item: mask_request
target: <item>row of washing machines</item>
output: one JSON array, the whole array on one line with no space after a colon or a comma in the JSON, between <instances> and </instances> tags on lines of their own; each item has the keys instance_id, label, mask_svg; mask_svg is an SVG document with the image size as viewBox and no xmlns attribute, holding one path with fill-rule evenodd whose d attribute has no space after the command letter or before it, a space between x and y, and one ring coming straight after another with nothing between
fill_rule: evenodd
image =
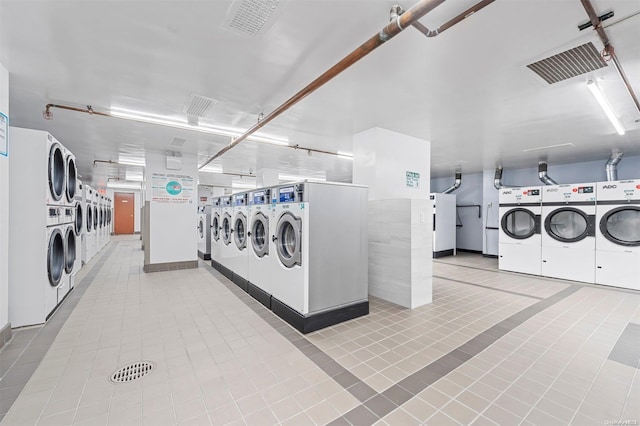
<instances>
[{"instance_id":1,"label":"row of washing machines","mask_svg":"<svg viewBox=\"0 0 640 426\"><path fill-rule=\"evenodd\" d=\"M9 213L10 217L9 242L11 249L9 253L9 320L13 328L45 323L73 288L75 276L82 266L84 258L82 243L85 233L85 218L88 212L83 199L83 187L78 178L75 156L49 133L44 131L9 127L9 176L10 200Z\"/></svg>"},{"instance_id":2,"label":"row of washing machines","mask_svg":"<svg viewBox=\"0 0 640 426\"><path fill-rule=\"evenodd\" d=\"M368 314L368 263L367 218L368 190L365 186L305 181L215 198L211 207L211 247L210 254L212 266L241 288L303 333L309 332L360 316Z\"/></svg>"},{"instance_id":3,"label":"row of washing machines","mask_svg":"<svg viewBox=\"0 0 640 426\"><path fill-rule=\"evenodd\" d=\"M81 194L79 198L80 205L84 206L85 216L84 224L81 234L81 241L79 245L79 255L83 265L87 263L106 246L110 239L112 227L112 202L110 198L100 193L90 186L81 184Z\"/></svg>"},{"instance_id":4,"label":"row of washing machines","mask_svg":"<svg viewBox=\"0 0 640 426\"><path fill-rule=\"evenodd\" d=\"M640 290L640 180L621 180L593 183L556 185L518 188L501 188L499 197L500 209L499 269L590 283Z\"/></svg>"}]
</instances>

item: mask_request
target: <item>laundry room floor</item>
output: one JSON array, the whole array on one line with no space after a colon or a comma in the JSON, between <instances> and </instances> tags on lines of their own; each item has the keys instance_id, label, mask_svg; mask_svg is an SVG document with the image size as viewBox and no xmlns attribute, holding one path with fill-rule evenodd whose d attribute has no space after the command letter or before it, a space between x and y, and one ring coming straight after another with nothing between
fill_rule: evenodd
<instances>
[{"instance_id":1,"label":"laundry room floor","mask_svg":"<svg viewBox=\"0 0 640 426\"><path fill-rule=\"evenodd\" d=\"M469 255L434 260L433 304L412 310L372 298L370 315L302 336L203 262L198 269L151 273L142 272L143 255L138 237L117 237L79 273L67 310L61 309L46 326L20 331L0 352L0 395L14 398L2 420L3 425L85 424L90 425L165 424L306 425L321 424L546 425L553 424L598 425L640 421L640 293L496 271L495 260ZM108 378L118 367L146 360L156 365L145 377L125 383L111 383ZM30 357L35 371L15 373ZM38 362L37 351L45 353Z\"/></svg>"}]
</instances>

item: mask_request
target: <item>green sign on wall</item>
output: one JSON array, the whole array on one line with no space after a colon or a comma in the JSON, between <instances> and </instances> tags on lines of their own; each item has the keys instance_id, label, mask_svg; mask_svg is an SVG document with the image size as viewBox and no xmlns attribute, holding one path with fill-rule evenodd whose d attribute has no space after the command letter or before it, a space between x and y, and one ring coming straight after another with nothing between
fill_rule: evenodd
<instances>
[{"instance_id":1,"label":"green sign on wall","mask_svg":"<svg viewBox=\"0 0 640 426\"><path fill-rule=\"evenodd\" d=\"M406 186L410 188L418 188L419 184L420 174L417 172L406 171Z\"/></svg>"}]
</instances>

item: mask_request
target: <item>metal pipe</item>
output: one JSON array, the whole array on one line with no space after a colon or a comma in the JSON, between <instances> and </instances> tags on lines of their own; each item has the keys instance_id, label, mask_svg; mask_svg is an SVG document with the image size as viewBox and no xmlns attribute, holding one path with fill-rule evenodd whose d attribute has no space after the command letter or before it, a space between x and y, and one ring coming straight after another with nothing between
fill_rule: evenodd
<instances>
[{"instance_id":1,"label":"metal pipe","mask_svg":"<svg viewBox=\"0 0 640 426\"><path fill-rule=\"evenodd\" d=\"M596 13L590 0L580 0L593 26L604 46L604 52L611 57L615 67L634 103L638 111L640 112L640 103L621 65L613 47L610 42L597 13Z\"/></svg>"},{"instance_id":2,"label":"metal pipe","mask_svg":"<svg viewBox=\"0 0 640 426\"><path fill-rule=\"evenodd\" d=\"M406 28L444 2L446 0L420 0L413 6L384 27L383 29L366 41L336 64L330 68L301 90L255 124L244 133L230 143L200 166L201 168L218 158L234 147L261 128L306 97L377 48L398 34Z\"/></svg>"},{"instance_id":3,"label":"metal pipe","mask_svg":"<svg viewBox=\"0 0 640 426\"><path fill-rule=\"evenodd\" d=\"M461 172L459 171L455 173L455 180L453 185L441 192L444 194L448 194L454 191L460 187L461 185Z\"/></svg>"},{"instance_id":4,"label":"metal pipe","mask_svg":"<svg viewBox=\"0 0 640 426\"><path fill-rule=\"evenodd\" d=\"M614 181L618 180L617 173L617 165L621 160L623 156L623 152L612 153L611 157L606 163L606 168L605 166L606 171L607 181Z\"/></svg>"},{"instance_id":5,"label":"metal pipe","mask_svg":"<svg viewBox=\"0 0 640 426\"><path fill-rule=\"evenodd\" d=\"M547 185L558 185L558 183L547 175L547 167L548 167L546 162L539 162L538 169L538 176L541 181Z\"/></svg>"},{"instance_id":6,"label":"metal pipe","mask_svg":"<svg viewBox=\"0 0 640 426\"><path fill-rule=\"evenodd\" d=\"M499 190L499 189L511 187L502 184L502 178L503 170L502 166L498 166L495 170L494 179L494 187Z\"/></svg>"},{"instance_id":7,"label":"metal pipe","mask_svg":"<svg viewBox=\"0 0 640 426\"><path fill-rule=\"evenodd\" d=\"M95 163L99 163L116 164L120 164L116 161L108 160L94 160L93 163L93 167L95 167L98 165Z\"/></svg>"},{"instance_id":8,"label":"metal pipe","mask_svg":"<svg viewBox=\"0 0 640 426\"><path fill-rule=\"evenodd\" d=\"M466 10L445 23L434 30L431 30L419 22L415 22L411 25L428 37L434 37L436 36L477 12L488 5L494 2L496 0L484 0ZM391 15L393 21L394 11L394 7L402 8L399 5L393 5ZM401 15L402 11L399 12Z\"/></svg>"}]
</instances>

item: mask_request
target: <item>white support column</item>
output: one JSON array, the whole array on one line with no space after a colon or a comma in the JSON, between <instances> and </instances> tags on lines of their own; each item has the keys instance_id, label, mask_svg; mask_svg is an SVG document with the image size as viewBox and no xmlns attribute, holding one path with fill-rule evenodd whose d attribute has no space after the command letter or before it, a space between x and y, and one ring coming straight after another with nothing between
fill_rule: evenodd
<instances>
[{"instance_id":1,"label":"white support column","mask_svg":"<svg viewBox=\"0 0 640 426\"><path fill-rule=\"evenodd\" d=\"M373 295L409 308L415 308L432 302L432 205L429 199L430 189L430 142L381 128L373 128L354 135L353 184L369 185L369 293Z\"/></svg>"},{"instance_id":2,"label":"white support column","mask_svg":"<svg viewBox=\"0 0 640 426\"><path fill-rule=\"evenodd\" d=\"M8 304L9 296L8 292L9 282L8 274L9 238L9 199L9 164L8 157L9 153L0 155L0 348L11 336L11 327L9 323L8 310ZM2 64L0 64L0 111L7 119L2 116L0 131L0 151L4 151L8 138L8 125L9 109L9 74Z\"/></svg>"}]
</instances>

